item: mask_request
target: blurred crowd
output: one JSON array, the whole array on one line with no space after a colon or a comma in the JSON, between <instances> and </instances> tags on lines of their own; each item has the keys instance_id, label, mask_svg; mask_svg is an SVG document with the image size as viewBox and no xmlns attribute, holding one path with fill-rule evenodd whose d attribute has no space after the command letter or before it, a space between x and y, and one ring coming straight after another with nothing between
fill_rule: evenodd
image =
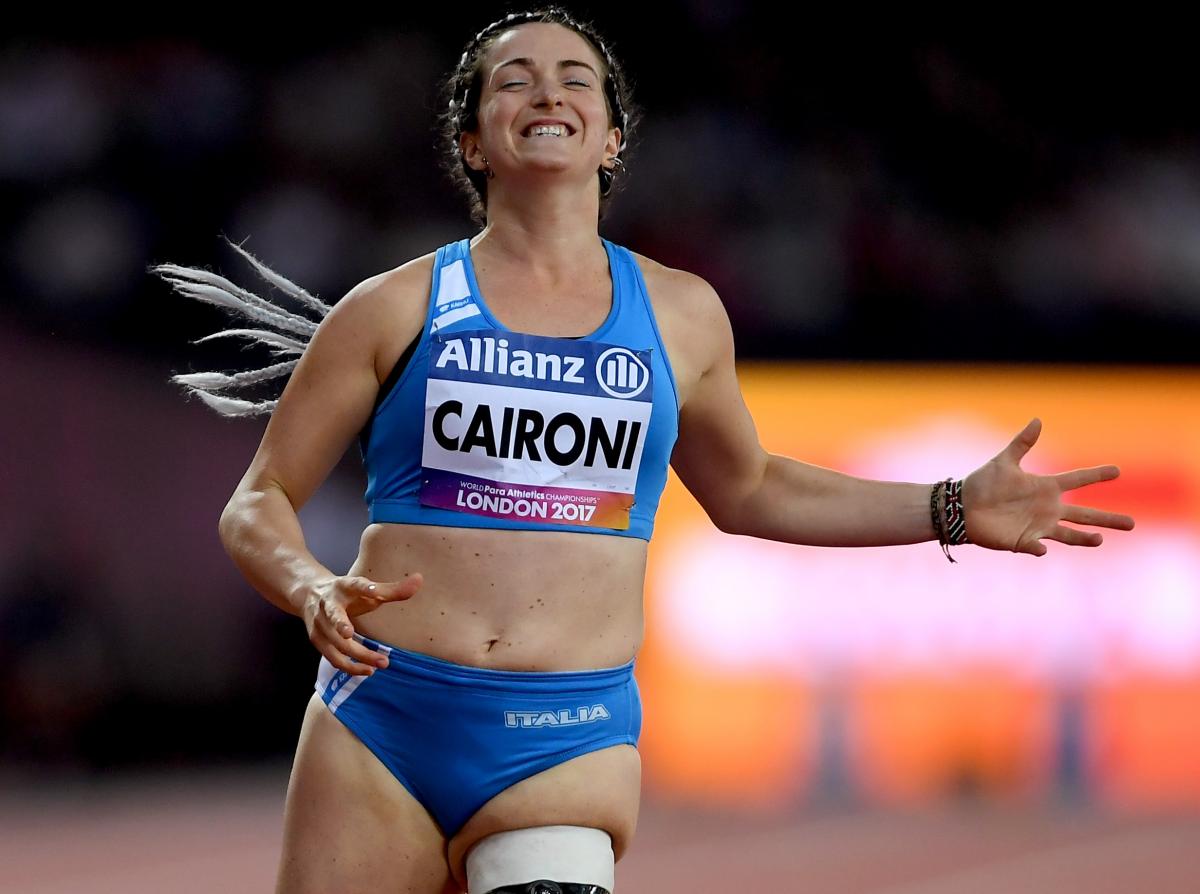
<instances>
[{"instance_id":1,"label":"blurred crowd","mask_svg":"<svg viewBox=\"0 0 1200 894\"><path fill-rule=\"evenodd\" d=\"M820 27L754 5L664 4L658 14L669 29L637 27L618 5L591 9L625 64L646 115L629 149L627 186L602 226L607 235L653 257L709 277L734 315L741 356L1187 362L1200 324L1200 177L1196 105L1188 96L1189 54L1165 32L1143 46L1131 34L1116 48L1051 33L928 36ZM462 203L438 169L438 90L470 34L500 8L477 6L450 21L427 12L388 27L291 23L288 41L268 41L262 26L196 31L187 27L68 40L8 38L0 54L0 180L4 193L6 325L44 328L137 353L168 353L197 331L197 311L180 307L144 272L148 261L228 267L234 258L216 239L222 232L308 288L333 301L359 280L472 231Z\"/></svg>"}]
</instances>

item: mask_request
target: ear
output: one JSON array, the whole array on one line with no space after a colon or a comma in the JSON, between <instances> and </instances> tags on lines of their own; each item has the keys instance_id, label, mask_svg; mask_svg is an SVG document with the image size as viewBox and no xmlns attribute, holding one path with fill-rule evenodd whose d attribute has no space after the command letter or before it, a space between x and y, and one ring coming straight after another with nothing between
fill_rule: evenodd
<instances>
[{"instance_id":1,"label":"ear","mask_svg":"<svg viewBox=\"0 0 1200 894\"><path fill-rule=\"evenodd\" d=\"M605 157L606 161L619 154L622 137L621 129L615 127L610 129L607 141L605 147ZM605 167L612 167L606 164Z\"/></svg>"},{"instance_id":2,"label":"ear","mask_svg":"<svg viewBox=\"0 0 1200 894\"><path fill-rule=\"evenodd\" d=\"M469 167L482 173L487 168L484 159L484 154L478 140L477 135L469 132L463 132L459 138L459 145L462 156Z\"/></svg>"}]
</instances>

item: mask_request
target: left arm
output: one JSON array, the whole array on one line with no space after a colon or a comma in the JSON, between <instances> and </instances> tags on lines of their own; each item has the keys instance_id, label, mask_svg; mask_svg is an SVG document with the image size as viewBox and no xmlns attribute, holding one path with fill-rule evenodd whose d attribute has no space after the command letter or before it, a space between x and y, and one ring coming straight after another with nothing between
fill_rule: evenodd
<instances>
[{"instance_id":1,"label":"left arm","mask_svg":"<svg viewBox=\"0 0 1200 894\"><path fill-rule=\"evenodd\" d=\"M901 483L860 478L764 451L737 383L733 337L728 317L715 291L705 280L685 273L678 286L687 290L689 317L697 328L689 342L701 355L703 372L680 412L679 435L672 457L672 467L721 531L798 544L829 546L870 546L914 543L936 539L929 506L931 483ZM1074 545L1100 545L1102 535L1062 526L1063 521L1130 530L1134 525L1132 517L1063 504L1058 496L1064 491L1118 476L1116 466L1104 466L1041 477L1020 470L1018 462L1037 439L1041 424L1035 419L997 456L967 477L962 490L967 534L973 543L986 547L1044 555L1043 537Z\"/></svg>"},{"instance_id":2,"label":"left arm","mask_svg":"<svg viewBox=\"0 0 1200 894\"><path fill-rule=\"evenodd\" d=\"M766 454L762 478L741 507L738 525L729 532L791 543L821 546L875 546L917 543L936 538L929 506L930 485L864 479L776 454Z\"/></svg>"},{"instance_id":3,"label":"left arm","mask_svg":"<svg viewBox=\"0 0 1200 894\"><path fill-rule=\"evenodd\" d=\"M930 485L867 480L764 451L737 382L733 333L720 298L707 282L689 274L677 275L679 288L687 290L688 315L697 328L688 342L704 355L700 364L704 371L680 411L679 436L672 455L672 468L721 531L798 544L829 546L862 546L915 543L936 538L929 510Z\"/></svg>"}]
</instances>

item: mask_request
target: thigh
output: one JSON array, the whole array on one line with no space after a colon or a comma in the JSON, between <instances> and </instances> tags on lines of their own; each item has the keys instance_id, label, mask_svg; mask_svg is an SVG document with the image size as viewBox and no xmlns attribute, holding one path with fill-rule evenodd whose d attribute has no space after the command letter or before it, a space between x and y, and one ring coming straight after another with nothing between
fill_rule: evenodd
<instances>
[{"instance_id":1,"label":"thigh","mask_svg":"<svg viewBox=\"0 0 1200 894\"><path fill-rule=\"evenodd\" d=\"M486 802L449 842L448 855L455 878L465 887L465 857L471 847L482 838L499 832L544 825L577 825L602 829L611 835L616 860L622 857L635 831L640 801L641 768L640 755L632 745L615 745L576 757L515 783Z\"/></svg>"},{"instance_id":2,"label":"thigh","mask_svg":"<svg viewBox=\"0 0 1200 894\"><path fill-rule=\"evenodd\" d=\"M459 890L449 875L445 854L445 839L429 814L374 755L326 707L315 693L306 710L287 794L283 844L276 894L307 894L311 892L402 892L414 894L450 894Z\"/></svg>"}]
</instances>

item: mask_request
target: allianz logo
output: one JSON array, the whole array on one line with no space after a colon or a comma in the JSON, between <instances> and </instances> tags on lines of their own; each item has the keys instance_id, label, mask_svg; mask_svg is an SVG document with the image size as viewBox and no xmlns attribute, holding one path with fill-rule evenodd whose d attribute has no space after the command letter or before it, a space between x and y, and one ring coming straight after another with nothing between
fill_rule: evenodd
<instances>
[{"instance_id":1,"label":"allianz logo","mask_svg":"<svg viewBox=\"0 0 1200 894\"><path fill-rule=\"evenodd\" d=\"M581 705L576 709L561 709L557 711L505 711L505 726L515 728L524 728L553 727L594 722L611 719L609 713L603 704L596 704L590 707Z\"/></svg>"},{"instance_id":2,"label":"allianz logo","mask_svg":"<svg viewBox=\"0 0 1200 894\"><path fill-rule=\"evenodd\" d=\"M643 391L650 379L649 371L637 355L628 349L614 346L603 352L597 359L595 364L597 380L604 391L614 397L627 399L638 395Z\"/></svg>"},{"instance_id":3,"label":"allianz logo","mask_svg":"<svg viewBox=\"0 0 1200 894\"><path fill-rule=\"evenodd\" d=\"M458 370L582 385L588 384L582 373L586 358L576 355L520 349L510 349L509 339L487 336L486 337L447 338L435 362L437 369L455 366ZM637 396L643 391L650 378L648 367L631 350L621 347L613 347L606 350L596 359L594 371L598 384L610 396L623 399Z\"/></svg>"}]
</instances>

